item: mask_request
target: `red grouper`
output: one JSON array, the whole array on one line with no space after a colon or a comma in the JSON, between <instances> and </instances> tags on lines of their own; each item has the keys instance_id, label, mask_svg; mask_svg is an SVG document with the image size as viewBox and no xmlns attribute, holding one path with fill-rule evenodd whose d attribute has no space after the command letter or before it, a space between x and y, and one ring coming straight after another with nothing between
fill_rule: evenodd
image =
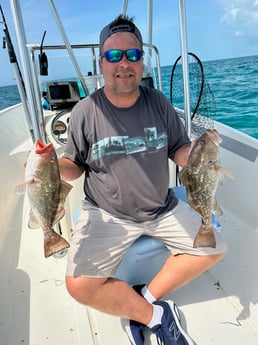
<instances>
[{"instance_id":1,"label":"red grouper","mask_svg":"<svg viewBox=\"0 0 258 345\"><path fill-rule=\"evenodd\" d=\"M51 143L45 145L38 139L34 144L26 162L25 177L25 182L17 188L17 190L26 189L31 208L29 216L28 228L42 228L44 235L44 254L46 258L69 247L69 243L62 237L53 230L53 225L61 220L65 213L64 204L66 198L72 187L70 184L60 179L60 175L57 156L53 146Z\"/></svg>"},{"instance_id":2,"label":"red grouper","mask_svg":"<svg viewBox=\"0 0 258 345\"><path fill-rule=\"evenodd\" d=\"M218 150L219 144L222 140L217 131L213 131L207 130L203 135L198 138L195 142L189 157L187 165L183 167L179 174L179 178L186 189L188 200L191 207L201 215L202 219L202 224L194 240L193 247L216 247L216 242L211 217L213 212L217 214L222 214L222 211L218 205L216 200L215 195L217 189L218 183L223 176L226 176L232 179L234 178L233 174L229 171L217 164L219 158L219 154Z\"/></svg>"}]
</instances>

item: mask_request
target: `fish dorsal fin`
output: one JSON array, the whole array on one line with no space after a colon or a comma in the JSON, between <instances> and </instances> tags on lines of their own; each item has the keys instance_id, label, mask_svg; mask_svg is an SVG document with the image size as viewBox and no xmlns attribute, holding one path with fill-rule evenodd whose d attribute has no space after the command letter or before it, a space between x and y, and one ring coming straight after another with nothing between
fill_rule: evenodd
<instances>
[{"instance_id":1,"label":"fish dorsal fin","mask_svg":"<svg viewBox=\"0 0 258 345\"><path fill-rule=\"evenodd\" d=\"M61 183L60 192L60 202L61 200L65 201L66 198L70 191L73 187L73 186L65 181L61 180L60 185Z\"/></svg>"},{"instance_id":2,"label":"fish dorsal fin","mask_svg":"<svg viewBox=\"0 0 258 345\"><path fill-rule=\"evenodd\" d=\"M63 203L59 203L57 211L55 217L53 221L53 225L54 225L60 221L63 217L65 213L64 204L65 203L61 204Z\"/></svg>"},{"instance_id":3,"label":"fish dorsal fin","mask_svg":"<svg viewBox=\"0 0 258 345\"><path fill-rule=\"evenodd\" d=\"M55 217L53 223L53 225L60 221L64 215L65 214L65 210L64 205L66 198L73 187L73 186L65 181L61 180L60 187L60 198Z\"/></svg>"}]
</instances>

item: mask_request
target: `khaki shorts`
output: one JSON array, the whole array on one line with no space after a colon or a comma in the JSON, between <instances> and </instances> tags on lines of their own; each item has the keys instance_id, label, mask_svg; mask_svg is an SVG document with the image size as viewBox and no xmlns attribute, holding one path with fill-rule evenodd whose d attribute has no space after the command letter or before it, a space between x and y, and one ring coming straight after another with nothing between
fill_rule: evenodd
<instances>
[{"instance_id":1,"label":"khaki shorts","mask_svg":"<svg viewBox=\"0 0 258 345\"><path fill-rule=\"evenodd\" d=\"M130 245L138 238L142 235L147 235L162 240L165 245L173 255L185 253L196 255L209 255L221 253L226 251L226 245L219 233L215 231L216 240L217 244L215 249L210 247L204 248L193 248L193 240L201 224L201 216L180 199L177 206L169 212L152 221L138 223L127 220L119 219L104 211L87 203L83 207L81 211L73 233L68 254L67 276L85 276L106 278L114 275L121 261L124 254Z\"/></svg>"}]
</instances>

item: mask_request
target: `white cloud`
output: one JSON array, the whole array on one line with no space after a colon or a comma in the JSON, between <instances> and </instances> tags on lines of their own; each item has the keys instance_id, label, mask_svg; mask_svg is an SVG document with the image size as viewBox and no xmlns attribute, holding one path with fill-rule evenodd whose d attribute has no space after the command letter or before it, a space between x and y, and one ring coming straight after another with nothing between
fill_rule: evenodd
<instances>
[{"instance_id":1,"label":"white cloud","mask_svg":"<svg viewBox=\"0 0 258 345\"><path fill-rule=\"evenodd\" d=\"M221 3L224 10L224 13L221 19L221 22L226 24L231 27L233 31L235 36L249 38L247 39L257 38L258 34L258 0L220 0Z\"/></svg>"}]
</instances>

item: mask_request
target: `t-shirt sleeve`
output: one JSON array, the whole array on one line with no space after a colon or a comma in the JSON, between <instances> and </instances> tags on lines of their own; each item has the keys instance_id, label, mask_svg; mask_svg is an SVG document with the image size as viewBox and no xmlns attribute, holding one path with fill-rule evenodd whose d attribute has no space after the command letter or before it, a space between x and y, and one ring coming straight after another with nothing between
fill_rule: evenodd
<instances>
[{"instance_id":1,"label":"t-shirt sleeve","mask_svg":"<svg viewBox=\"0 0 258 345\"><path fill-rule=\"evenodd\" d=\"M164 105L164 110L167 116L167 131L168 137L168 157L173 160L174 157L176 152L182 145L186 144L190 144L191 142L188 136L184 125L183 122L178 115L176 111L172 105L164 95L164 101L163 99Z\"/></svg>"}]
</instances>

